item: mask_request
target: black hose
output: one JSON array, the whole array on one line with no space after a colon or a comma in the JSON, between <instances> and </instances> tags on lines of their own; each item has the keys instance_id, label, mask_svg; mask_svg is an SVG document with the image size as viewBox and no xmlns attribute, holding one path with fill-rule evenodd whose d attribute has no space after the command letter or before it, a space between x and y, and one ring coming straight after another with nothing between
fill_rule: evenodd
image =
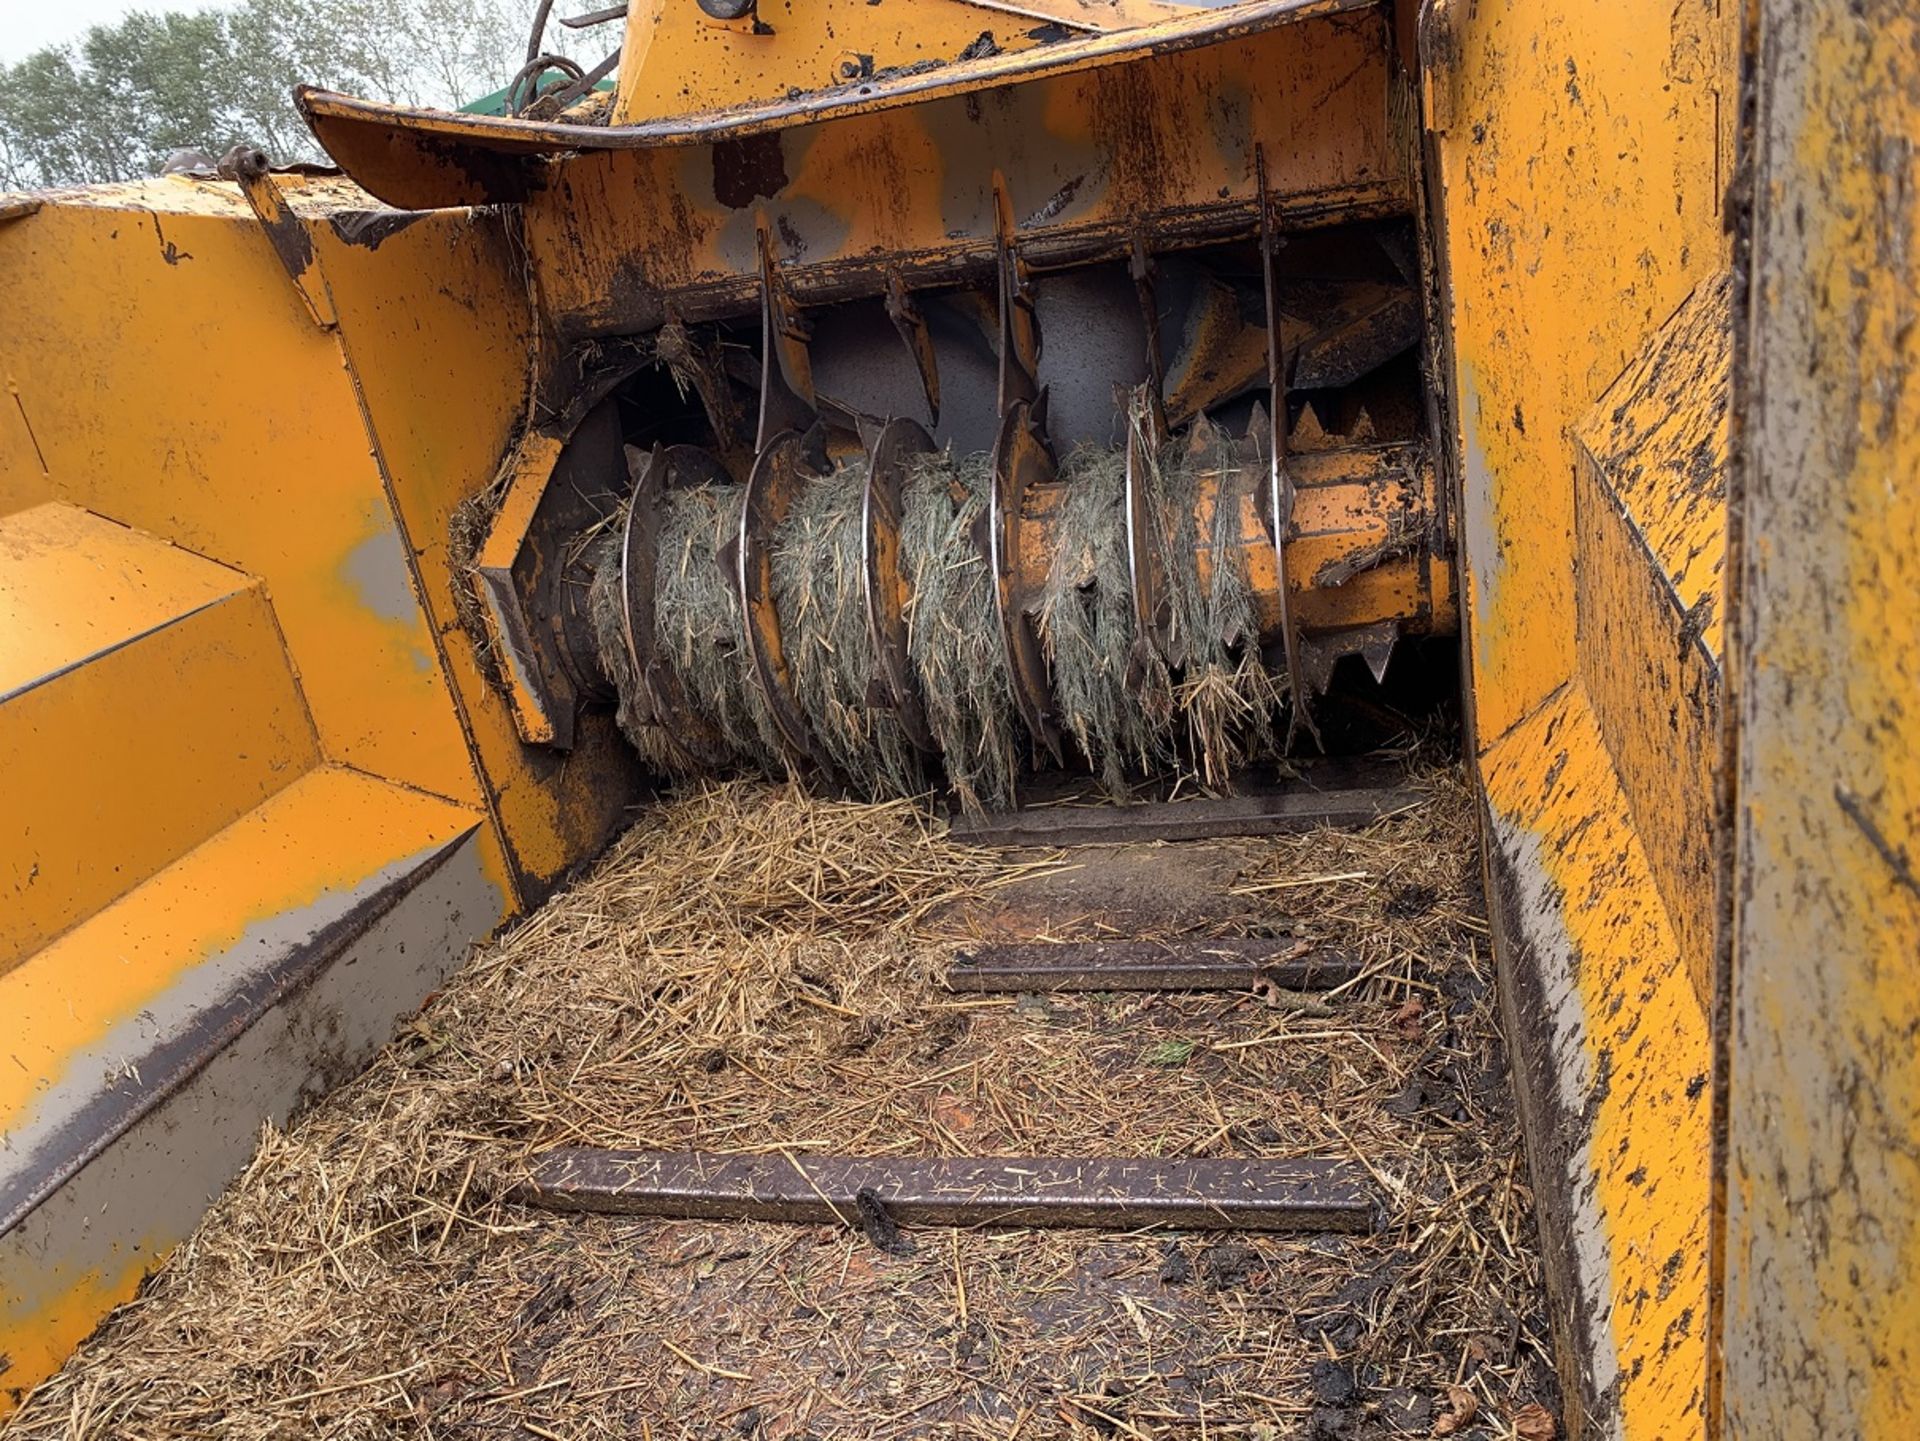
<instances>
[{"instance_id":1,"label":"black hose","mask_svg":"<svg viewBox=\"0 0 1920 1441\"><path fill-rule=\"evenodd\" d=\"M530 65L541 56L544 39L544 34L553 6L554 0L541 0L536 12L526 53L526 63Z\"/></svg>"},{"instance_id":2,"label":"black hose","mask_svg":"<svg viewBox=\"0 0 1920 1441\"><path fill-rule=\"evenodd\" d=\"M532 57L515 75L506 89L506 102L509 115L517 117L539 97L539 79L549 70L559 70L576 83L582 80L585 73L578 63L566 57L548 54Z\"/></svg>"}]
</instances>

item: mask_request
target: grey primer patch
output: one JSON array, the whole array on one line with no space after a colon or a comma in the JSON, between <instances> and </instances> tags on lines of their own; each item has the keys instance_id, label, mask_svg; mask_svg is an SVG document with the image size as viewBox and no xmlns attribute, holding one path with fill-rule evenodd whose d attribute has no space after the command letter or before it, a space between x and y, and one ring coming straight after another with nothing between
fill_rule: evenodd
<instances>
[{"instance_id":1,"label":"grey primer patch","mask_svg":"<svg viewBox=\"0 0 1920 1441\"><path fill-rule=\"evenodd\" d=\"M344 572L369 610L385 619L405 622L413 620L418 612L405 551L398 532L389 525L382 525L350 553L345 562Z\"/></svg>"},{"instance_id":2,"label":"grey primer patch","mask_svg":"<svg viewBox=\"0 0 1920 1441\"><path fill-rule=\"evenodd\" d=\"M1477 380L1470 366L1460 366L1460 414L1462 418L1462 456L1463 536L1484 537L1484 544L1469 547L1467 558L1474 579L1472 611L1473 632L1477 645L1484 648L1491 636L1490 604L1506 566L1500 547L1498 519L1492 496L1493 484L1487 457L1478 437L1482 411Z\"/></svg>"},{"instance_id":3,"label":"grey primer patch","mask_svg":"<svg viewBox=\"0 0 1920 1441\"><path fill-rule=\"evenodd\" d=\"M457 966L470 942L489 929L500 913L503 898L484 872L475 828L457 840L382 872L369 885L393 890L393 902L363 931L305 965L302 939L289 929L256 928L235 950L282 947L274 962L252 961L266 1008L242 1007L218 1033L219 1046L172 1090L0 1235L0 1326L33 1313L88 1268L111 1276L154 1265L195 1226L209 1203L253 1155L263 1119L282 1124L301 1102L356 1073L408 1014ZM301 927L324 929L332 905L302 913Z\"/></svg>"},{"instance_id":4,"label":"grey primer patch","mask_svg":"<svg viewBox=\"0 0 1920 1441\"><path fill-rule=\"evenodd\" d=\"M1601 1080L1588 1053L1584 1010L1577 982L1575 949L1563 921L1564 896L1548 877L1542 839L1489 808L1502 917L1515 931L1506 964L1529 972L1516 980L1535 1004L1520 1007L1538 1018L1538 1028L1509 1038L1516 1057L1526 1063L1547 1113L1536 1116L1558 1143L1551 1150L1563 1169L1558 1188L1561 1214L1576 1296L1566 1298L1575 1309L1574 1328L1586 1374L1587 1434L1617 1439L1623 1435L1615 1397L1621 1374L1611 1329L1610 1252L1604 1223L1596 1203L1589 1109L1594 1089ZM1535 1060L1522 1052L1543 1043L1546 1053Z\"/></svg>"}]
</instances>

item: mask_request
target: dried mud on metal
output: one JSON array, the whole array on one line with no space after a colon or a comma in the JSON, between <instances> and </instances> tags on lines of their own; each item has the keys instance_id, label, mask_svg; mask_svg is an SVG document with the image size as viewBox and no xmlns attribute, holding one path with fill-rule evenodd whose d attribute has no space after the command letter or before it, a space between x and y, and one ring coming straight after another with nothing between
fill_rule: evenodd
<instances>
[{"instance_id":1,"label":"dried mud on metal","mask_svg":"<svg viewBox=\"0 0 1920 1441\"><path fill-rule=\"evenodd\" d=\"M1551 1438L1553 1395L1531 1209L1500 1043L1466 787L1456 768L1416 768L1420 804L1363 832L1045 852L963 848L917 803L837 803L754 782L702 788L651 810L590 874L476 957L369 1068L286 1130L266 1130L256 1159L187 1245L4 1427L4 1437L442 1438L1333 1437L1457 1435ZM1324 1157L1362 1161L1380 1199L1372 1233L1305 1237L1007 1230L669 1221L546 1214L512 1197L534 1154L563 1144L775 1154ZM962 995L941 984L956 947L975 941L1181 935L1294 936L1356 956L1362 973L1309 1005L1250 992Z\"/></svg>"}]
</instances>

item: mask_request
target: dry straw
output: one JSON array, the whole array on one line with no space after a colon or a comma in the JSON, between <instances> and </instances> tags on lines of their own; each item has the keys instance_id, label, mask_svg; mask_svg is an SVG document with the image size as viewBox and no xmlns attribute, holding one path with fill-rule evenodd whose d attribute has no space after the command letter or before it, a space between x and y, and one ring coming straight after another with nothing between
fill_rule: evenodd
<instances>
[{"instance_id":1,"label":"dry straw","mask_svg":"<svg viewBox=\"0 0 1920 1441\"><path fill-rule=\"evenodd\" d=\"M1148 526L1137 542L1158 556L1169 594L1163 635L1140 635L1134 608L1124 452L1083 446L1064 462L1055 551L1034 612L1061 724L1112 798L1127 799L1135 782L1177 771L1220 793L1249 763L1280 754L1272 718L1287 689L1264 662L1241 525L1248 483L1224 434L1201 422L1185 445L1167 448L1143 475ZM992 475L987 455L922 457L910 468L903 488L900 548L907 586L908 655L948 781L961 807L972 813L1012 807L1026 738L1017 719L996 594L981 534ZM782 777L781 746L745 637L737 579L717 561L738 530L744 489L734 484L669 491L662 502L653 649L676 677L700 729L719 738L716 746L694 746L667 716L648 726L619 634L615 558L607 551L593 602L603 664L621 694L621 725L654 764L682 775L743 767ZM910 741L880 686L863 585L865 462L855 459L803 487L772 541L773 597L794 699L836 779L868 798L918 795L929 785L927 763Z\"/></svg>"},{"instance_id":2,"label":"dry straw","mask_svg":"<svg viewBox=\"0 0 1920 1441\"><path fill-rule=\"evenodd\" d=\"M793 788L734 782L649 811L601 865L472 961L369 1068L285 1131L267 1129L251 1166L156 1278L1 1430L10 1441L552 1436L760 1437L1257 1436L1302 1434L1330 1364L1354 1375L1370 1435L1465 1383L1493 1418L1550 1395L1537 1262L1474 879L1471 802L1456 770L1426 773L1427 803L1366 833L1021 857L952 846L918 805L812 801ZM533 1212L509 1198L530 1154L560 1143L786 1153L1329 1156L1357 1159L1376 1178L1383 1218L1374 1235L1304 1240L920 1230L914 1256L888 1256L835 1227L609 1220ZM1240 995L952 997L936 981L957 936L1099 935L1129 905L1131 933L1293 934L1355 953L1367 974L1314 1012Z\"/></svg>"},{"instance_id":3,"label":"dry straw","mask_svg":"<svg viewBox=\"0 0 1920 1441\"><path fill-rule=\"evenodd\" d=\"M1174 688L1175 709L1195 775L1208 790L1227 790L1235 773L1254 760L1278 754L1273 725L1274 710L1288 697L1284 680L1264 664L1240 524L1246 477L1233 462L1227 435L1203 419L1181 450L1162 453L1152 478L1170 601L1168 652L1179 673ZM1198 564L1203 538L1211 562L1204 580Z\"/></svg>"},{"instance_id":4,"label":"dry straw","mask_svg":"<svg viewBox=\"0 0 1920 1441\"><path fill-rule=\"evenodd\" d=\"M1129 776L1156 775L1174 761L1164 718L1157 725L1144 698L1143 675L1137 664L1142 644L1136 627L1127 535L1125 452L1085 446L1071 452L1059 475L1067 490L1058 525L1058 541L1036 618L1052 675L1057 712L1112 798L1125 800L1130 792Z\"/></svg>"}]
</instances>

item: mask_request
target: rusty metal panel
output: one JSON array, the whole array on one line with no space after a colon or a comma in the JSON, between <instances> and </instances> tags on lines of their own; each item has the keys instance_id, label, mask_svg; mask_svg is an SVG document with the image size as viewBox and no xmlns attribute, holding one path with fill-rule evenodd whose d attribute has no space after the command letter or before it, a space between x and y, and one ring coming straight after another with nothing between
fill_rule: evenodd
<instances>
[{"instance_id":1,"label":"rusty metal panel","mask_svg":"<svg viewBox=\"0 0 1920 1441\"><path fill-rule=\"evenodd\" d=\"M1146 803L1120 808L1109 806L1053 806L954 819L951 834L956 840L1001 845L1049 845L1191 840L1222 836L1287 834L1329 826L1363 826L1419 803L1418 791L1390 787L1350 786L1321 790L1305 784L1249 795Z\"/></svg>"},{"instance_id":2,"label":"rusty metal panel","mask_svg":"<svg viewBox=\"0 0 1920 1441\"><path fill-rule=\"evenodd\" d=\"M1264 981L1288 990L1324 989L1351 981L1363 972L1354 956L1315 950L1309 943L1287 940L1222 938L1205 940L1008 943L975 946L957 953L944 981L949 989L962 992L1173 990L1250 990Z\"/></svg>"},{"instance_id":3,"label":"rusty metal panel","mask_svg":"<svg viewBox=\"0 0 1920 1441\"><path fill-rule=\"evenodd\" d=\"M522 201L546 186L545 161L570 155L738 140L831 119L925 105L942 97L961 97L1227 42L1292 24L1362 10L1380 11L1378 0L1249 0L1230 7L1207 7L1158 24L975 58L948 66L904 67L893 74L812 90L790 77L774 99L714 113L675 114L649 123L615 126L502 119L388 105L303 86L295 97L323 146L369 191L395 206L426 208Z\"/></svg>"},{"instance_id":4,"label":"rusty metal panel","mask_svg":"<svg viewBox=\"0 0 1920 1441\"><path fill-rule=\"evenodd\" d=\"M1134 1228L1145 1226L1263 1231L1354 1232L1371 1228L1375 1208L1362 1164L1343 1160L1140 1159L835 1157L781 1153L766 1156L616 1151L575 1147L541 1156L520 1193L528 1202L552 1209L615 1214L854 1224L877 1202L891 1220L911 1225Z\"/></svg>"},{"instance_id":5,"label":"rusty metal panel","mask_svg":"<svg viewBox=\"0 0 1920 1441\"><path fill-rule=\"evenodd\" d=\"M1761 0L1755 76L1750 279L1735 375L1746 405L1736 474L1735 602L1729 648L1737 812L1731 875L1731 984L1723 1267L1724 1432L1729 1438L1908 1437L1920 1430L1920 928L1920 272L1920 20L1911 4L1876 0L1841 7Z\"/></svg>"},{"instance_id":6,"label":"rusty metal panel","mask_svg":"<svg viewBox=\"0 0 1920 1441\"><path fill-rule=\"evenodd\" d=\"M1258 218L1253 144L1268 139L1268 178L1279 215L1296 224L1322 216L1404 213L1411 208L1410 148L1389 119L1390 64L1381 15L1367 11L1288 25L1229 41L972 93L936 97L911 109L848 115L755 135L660 148L605 151L555 163L526 208L526 239L562 337L652 328L663 320L663 289L683 318L746 313L757 303L758 235L763 227L777 237L784 272L802 304L883 291L883 264L916 285L983 277L994 261L997 175L1009 194L1024 256L1034 266L1126 254L1136 236L1157 248L1253 229Z\"/></svg>"}]
</instances>

